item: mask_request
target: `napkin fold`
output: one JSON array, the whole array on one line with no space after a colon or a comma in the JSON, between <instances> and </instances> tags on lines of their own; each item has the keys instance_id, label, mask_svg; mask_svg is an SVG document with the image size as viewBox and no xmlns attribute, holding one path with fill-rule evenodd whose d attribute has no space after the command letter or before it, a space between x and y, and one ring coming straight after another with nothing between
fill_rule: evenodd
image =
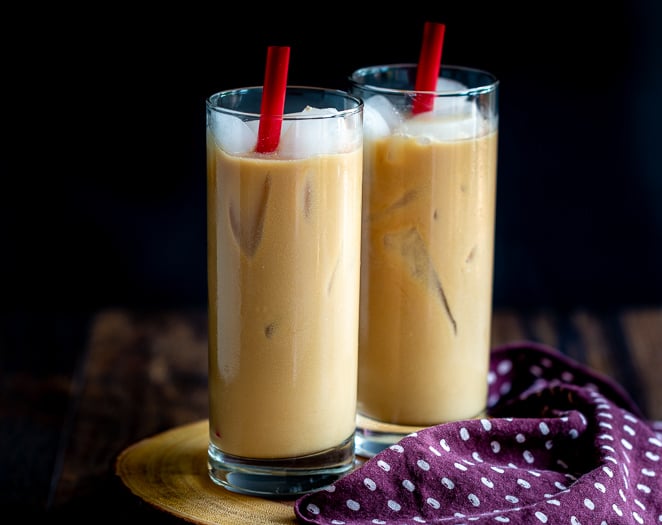
<instances>
[{"instance_id":1,"label":"napkin fold","mask_svg":"<svg viewBox=\"0 0 662 525\"><path fill-rule=\"evenodd\" d=\"M662 421L647 420L639 408L619 384L546 345L524 341L492 348L489 377L488 415L484 418L439 424L410 435L376 455L357 469L328 487L297 498L294 509L299 523L332 525L447 524L491 524L638 525L662 523Z\"/></svg>"}]
</instances>

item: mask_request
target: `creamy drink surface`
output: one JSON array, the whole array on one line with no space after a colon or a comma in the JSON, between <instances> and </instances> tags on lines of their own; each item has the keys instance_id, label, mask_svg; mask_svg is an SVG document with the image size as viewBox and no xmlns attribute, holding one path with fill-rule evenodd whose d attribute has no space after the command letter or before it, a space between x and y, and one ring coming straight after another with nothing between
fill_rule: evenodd
<instances>
[{"instance_id":1,"label":"creamy drink surface","mask_svg":"<svg viewBox=\"0 0 662 525\"><path fill-rule=\"evenodd\" d=\"M365 158L364 162L363 229L359 361L358 409L361 414L380 421L404 425L426 426L442 422L477 416L486 409L492 298L493 245L497 151L497 131L492 131L477 137L449 140L400 134L364 138Z\"/></svg>"},{"instance_id":2,"label":"creamy drink surface","mask_svg":"<svg viewBox=\"0 0 662 525\"><path fill-rule=\"evenodd\" d=\"M209 372L211 441L225 454L254 458L280 458L306 455L336 446L352 435L355 427L358 314L362 149L290 160L271 155L230 155L219 148L208 131L208 225L209 329L210 347L219 349L210 353Z\"/></svg>"}]
</instances>

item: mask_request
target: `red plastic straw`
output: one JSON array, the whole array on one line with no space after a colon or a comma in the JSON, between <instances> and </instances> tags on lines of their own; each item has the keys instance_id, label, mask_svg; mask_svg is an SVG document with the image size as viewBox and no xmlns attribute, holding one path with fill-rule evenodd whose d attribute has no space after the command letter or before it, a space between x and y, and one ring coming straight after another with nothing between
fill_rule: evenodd
<instances>
[{"instance_id":1,"label":"red plastic straw","mask_svg":"<svg viewBox=\"0 0 662 525\"><path fill-rule=\"evenodd\" d=\"M279 144L284 108L290 52L290 46L268 46L267 58L261 105L260 118L256 148L257 153L269 153L275 151Z\"/></svg>"},{"instance_id":2,"label":"red plastic straw","mask_svg":"<svg viewBox=\"0 0 662 525\"><path fill-rule=\"evenodd\" d=\"M427 21L424 26L423 39L418 63L415 87L415 91L435 91L441 65L441 60L445 29L445 24L431 22ZM432 110L434 105L434 95L430 94L421 95L420 94L415 97L412 110L414 114L426 112Z\"/></svg>"}]
</instances>

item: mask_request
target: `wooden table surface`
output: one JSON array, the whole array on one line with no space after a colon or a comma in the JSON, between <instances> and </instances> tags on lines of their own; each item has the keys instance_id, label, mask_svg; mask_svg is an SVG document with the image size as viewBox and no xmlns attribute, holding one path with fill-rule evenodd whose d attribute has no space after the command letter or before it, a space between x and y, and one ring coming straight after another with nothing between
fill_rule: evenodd
<instances>
[{"instance_id":1,"label":"wooden table surface","mask_svg":"<svg viewBox=\"0 0 662 525\"><path fill-rule=\"evenodd\" d=\"M69 523L117 523L119 519L147 520L151 523L181 523L186 521L156 509L131 493L115 472L115 460L124 449L140 440L207 417L207 312L197 310L149 312L117 309L100 311L93 314L32 312L6 313L0 315L0 509L19 512L25 522L64 519ZM563 312L544 310L523 313L504 309L495 311L492 335L492 345L522 340L543 342L619 382L650 419L662 420L662 307L640 306L601 311L579 309Z\"/></svg>"}]
</instances>

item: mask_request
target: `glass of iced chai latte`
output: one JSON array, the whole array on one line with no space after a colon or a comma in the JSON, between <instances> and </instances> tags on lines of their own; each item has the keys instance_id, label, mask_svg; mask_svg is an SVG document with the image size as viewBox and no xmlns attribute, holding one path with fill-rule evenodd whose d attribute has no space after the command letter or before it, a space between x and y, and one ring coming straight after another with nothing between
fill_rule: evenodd
<instances>
[{"instance_id":1,"label":"glass of iced chai latte","mask_svg":"<svg viewBox=\"0 0 662 525\"><path fill-rule=\"evenodd\" d=\"M419 93L414 90L417 64L396 64L363 68L350 75L351 92L364 101L364 156L363 229L359 350L357 453L369 457L416 429L453 420L478 417L486 410L492 299L498 120L497 79L486 71L442 65L435 92L424 94L434 99L430 110L414 114L412 107Z\"/></svg>"},{"instance_id":2,"label":"glass of iced chai latte","mask_svg":"<svg viewBox=\"0 0 662 525\"><path fill-rule=\"evenodd\" d=\"M207 99L207 195L209 322L209 474L213 481L233 491L264 496L294 496L328 485L353 468L356 407L362 169L362 101L344 92L320 88L287 86L279 147L271 153L255 153L254 148L263 88L253 87L216 93Z\"/></svg>"}]
</instances>

